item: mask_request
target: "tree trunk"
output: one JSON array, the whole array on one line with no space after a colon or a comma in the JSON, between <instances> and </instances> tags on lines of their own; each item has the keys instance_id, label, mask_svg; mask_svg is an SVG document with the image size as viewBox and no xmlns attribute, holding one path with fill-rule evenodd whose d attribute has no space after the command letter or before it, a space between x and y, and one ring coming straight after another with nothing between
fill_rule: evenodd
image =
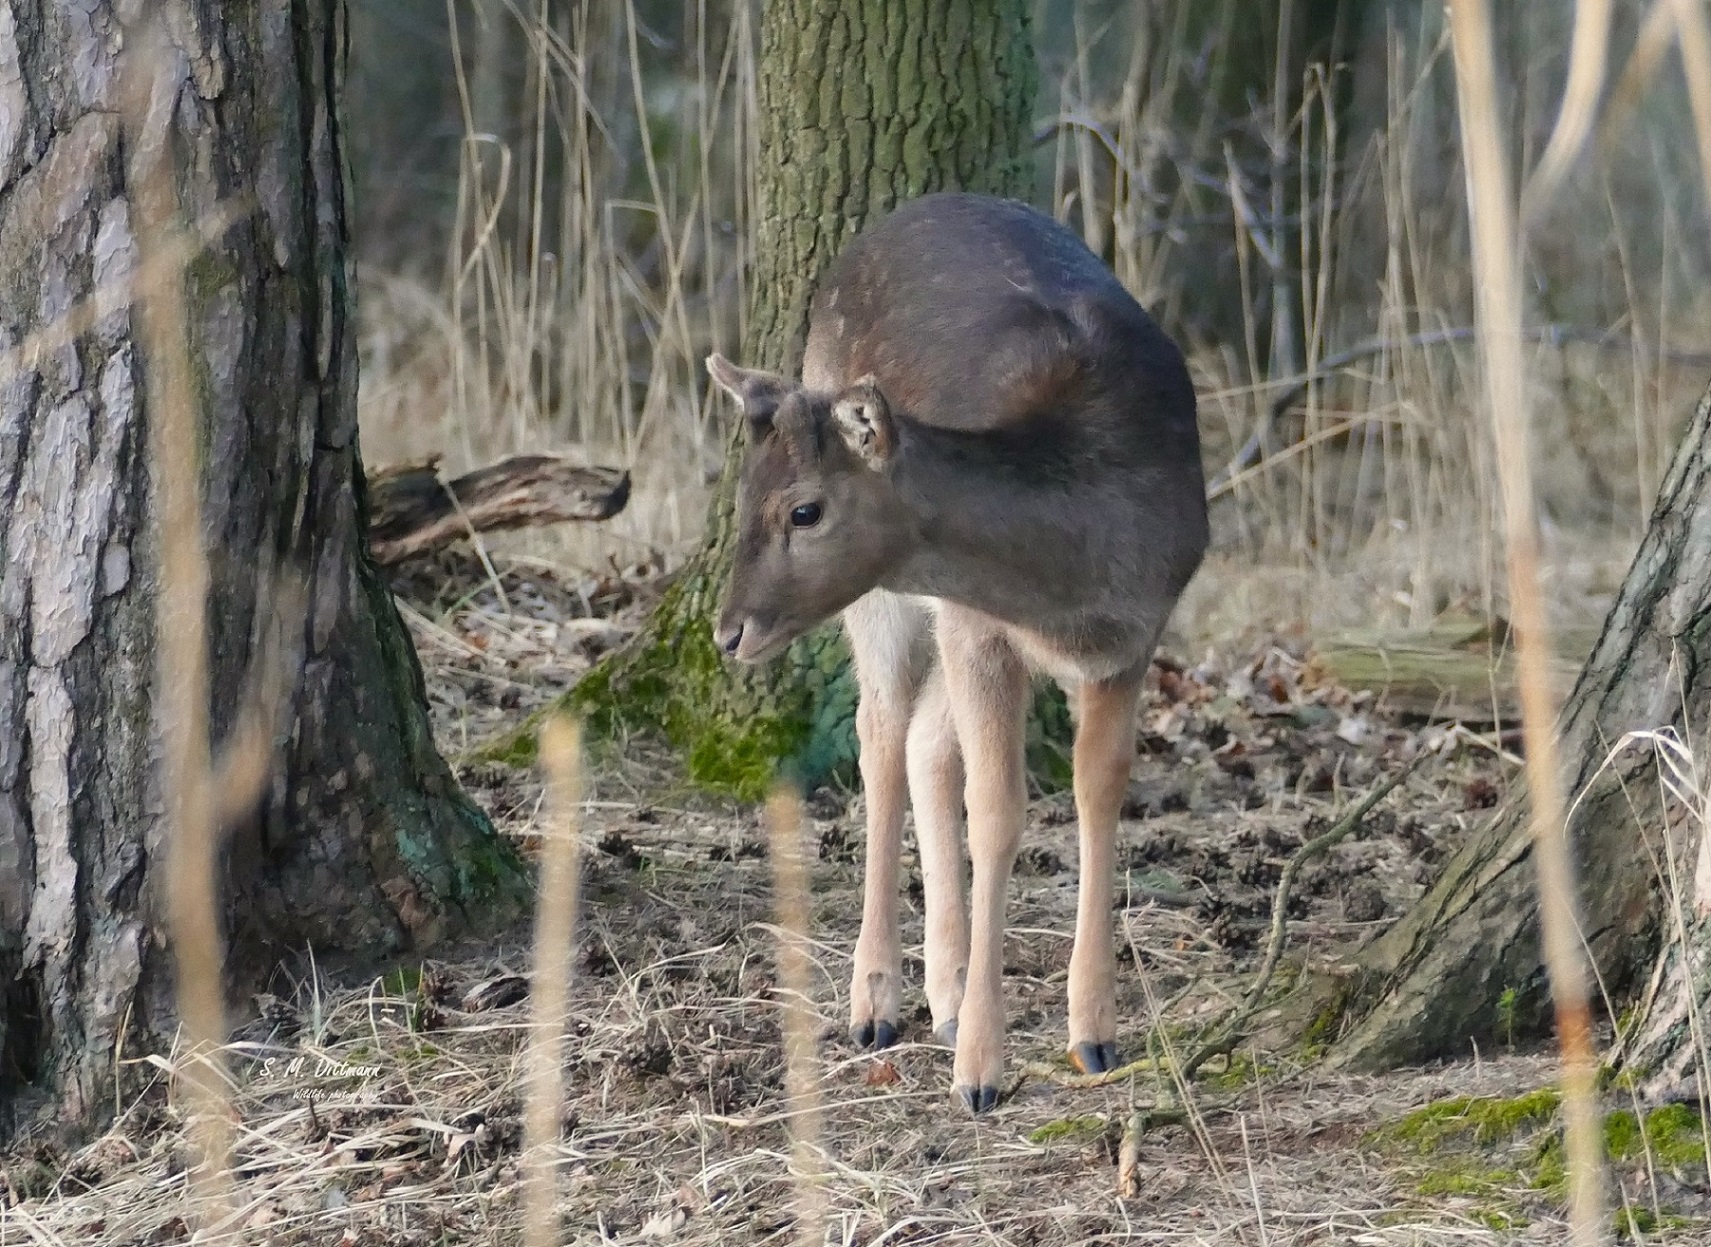
<instances>
[{"instance_id":1,"label":"tree trunk","mask_svg":"<svg viewBox=\"0 0 1711 1247\"><path fill-rule=\"evenodd\" d=\"M810 295L824 270L858 229L904 200L937 190L966 189L1022 197L1032 183L1026 147L1036 84L1027 0L955 0L925 6L898 0L768 0L762 22L759 83L760 158L756 176L758 238L743 363L796 376L801 361ZM759 794L782 761L807 782L854 756L854 686L840 632L825 627L794 643L782 659L742 671L724 662L711 641L712 620L730 561L740 421L733 419L723 475L712 504L703 546L665 597L648 628L613 660L583 680L571 697L600 733L622 726L659 730L686 752L692 779L752 797Z\"/></svg>"},{"instance_id":2,"label":"tree trunk","mask_svg":"<svg viewBox=\"0 0 1711 1247\"><path fill-rule=\"evenodd\" d=\"M1700 740L1711 710L1711 397L1709 390L1693 416L1662 486L1649 529L1562 715L1562 756L1570 761L1566 790L1576 797L1568 829L1579 873L1583 933L1604 990L1619 1009L1651 965L1662 937L1674 934L1673 904L1692 904L1693 887L1666 887L1664 839L1655 823L1660 777L1657 751L1631 744L1607 761L1628 732L1672 731L1680 741ZM1541 958L1535 882L1524 802L1516 798L1463 846L1419 904L1364 953L1364 972L1346 1005L1360 1019L1341 1046L1339 1060L1368 1068L1468 1053L1469 1045L1542 1030L1550 1018L1548 986ZM1672 816L1668 830L1678 856L1691 820ZM1703 960L1694 954L1700 988L1706 981ZM1659 1061L1664 1049L1654 1043L1648 1060ZM1692 862L1675 873L1691 880Z\"/></svg>"},{"instance_id":3,"label":"tree trunk","mask_svg":"<svg viewBox=\"0 0 1711 1247\"><path fill-rule=\"evenodd\" d=\"M1676 740L1659 746L1682 766L1683 784L1673 789L1663 804L1668 833L1656 856L1669 875L1662 889L1660 923L1664 950L1619 1042L1618 1056L1642 1100L1653 1104L1676 1101L1704 1104L1711 1077L1711 876L1711 835L1707 835L1707 794L1699 766L1690 762L1690 754L1675 752Z\"/></svg>"},{"instance_id":4,"label":"tree trunk","mask_svg":"<svg viewBox=\"0 0 1711 1247\"><path fill-rule=\"evenodd\" d=\"M0 1138L29 1126L38 1109L74 1134L114 1103L115 1048L131 1057L169 1035L173 1011L162 870L168 836L157 770L153 644L159 554L152 525L142 351L121 292L138 261L132 159L168 145L182 222L193 232L235 207L237 219L168 279L183 281L200 432L204 541L210 553L209 649L214 743L232 729L252 662L275 623L274 592L281 583L302 590L306 607L289 641L290 711L275 741L274 782L257 810L229 832L221 870L230 989L251 988L282 951L312 946L317 956L381 957L500 916L522 898L522 873L432 748L419 667L392 600L365 551L343 142L335 101L344 63L344 11L338 0L269 0L228 7L167 0L138 8L101 1L76 10L40 2L0 7ZM173 40L157 78L157 127L126 134L120 49L143 44L124 15L158 16ZM33 355L17 350L26 334L63 328L69 312L98 289L110 301L94 325Z\"/></svg>"}]
</instances>

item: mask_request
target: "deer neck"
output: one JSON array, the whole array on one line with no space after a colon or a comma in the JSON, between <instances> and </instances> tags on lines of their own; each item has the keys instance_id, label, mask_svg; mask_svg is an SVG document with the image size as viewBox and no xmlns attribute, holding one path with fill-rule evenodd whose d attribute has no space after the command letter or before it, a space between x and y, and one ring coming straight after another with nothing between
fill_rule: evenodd
<instances>
[{"instance_id":1,"label":"deer neck","mask_svg":"<svg viewBox=\"0 0 1711 1247\"><path fill-rule=\"evenodd\" d=\"M938 428L905 418L899 420L899 443L893 481L917 539L886 587L901 592L950 600L1018 624L1069 605L1069 599L1085 592L1083 563L1086 544L1078 526L1071 444L1066 429L1040 429L970 432Z\"/></svg>"}]
</instances>

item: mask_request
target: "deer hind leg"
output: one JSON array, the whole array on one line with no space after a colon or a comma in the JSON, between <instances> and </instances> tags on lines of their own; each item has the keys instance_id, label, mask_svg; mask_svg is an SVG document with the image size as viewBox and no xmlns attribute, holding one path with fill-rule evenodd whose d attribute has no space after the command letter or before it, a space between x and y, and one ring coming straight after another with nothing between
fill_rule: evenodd
<instances>
[{"instance_id":1,"label":"deer hind leg","mask_svg":"<svg viewBox=\"0 0 1711 1247\"><path fill-rule=\"evenodd\" d=\"M962 827L964 771L943 670L935 667L920 695L909 729L907 744L907 770L922 871L925 914L925 990L936 1035L949 1046L956 1044L958 1011L964 994L969 955L968 919L964 900Z\"/></svg>"},{"instance_id":2,"label":"deer hind leg","mask_svg":"<svg viewBox=\"0 0 1711 1247\"><path fill-rule=\"evenodd\" d=\"M854 657L860 692L857 725L867 822L867 843L862 924L855 951L850 994L850 1034L858 1047L886 1048L898 1040L901 1010L901 950L898 926L899 855L907 792L906 745L912 706L931 624L925 608L914 600L875 590L844 611L844 624Z\"/></svg>"},{"instance_id":3,"label":"deer hind leg","mask_svg":"<svg viewBox=\"0 0 1711 1247\"><path fill-rule=\"evenodd\" d=\"M953 1083L965 1104L976 1114L995 1106L1002 1072L1005 1023L1002 983L1003 943L1008 885L1025 817L1024 720L1029 677L1022 661L1007 638L988 621L948 606L939 609L938 634L942 668L966 771L965 790L972 875L968 976L958 1015Z\"/></svg>"},{"instance_id":4,"label":"deer hind leg","mask_svg":"<svg viewBox=\"0 0 1711 1247\"><path fill-rule=\"evenodd\" d=\"M1114 945L1112 918L1116 826L1134 754L1136 708L1145 665L1107 680L1082 682L1078 690L1073 767L1080 842L1080 881L1076 930L1068 977L1070 1059L1084 1073L1101 1073L1117 1067Z\"/></svg>"}]
</instances>

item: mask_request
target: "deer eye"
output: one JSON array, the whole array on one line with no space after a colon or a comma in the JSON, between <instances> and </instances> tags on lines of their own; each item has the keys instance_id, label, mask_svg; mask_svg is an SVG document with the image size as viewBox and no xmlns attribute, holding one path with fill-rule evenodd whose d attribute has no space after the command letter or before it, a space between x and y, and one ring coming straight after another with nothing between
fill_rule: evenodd
<instances>
[{"instance_id":1,"label":"deer eye","mask_svg":"<svg viewBox=\"0 0 1711 1247\"><path fill-rule=\"evenodd\" d=\"M790 513L790 521L793 526L799 528L806 528L811 527L818 523L822 516L822 506L818 503L807 503L794 507Z\"/></svg>"}]
</instances>

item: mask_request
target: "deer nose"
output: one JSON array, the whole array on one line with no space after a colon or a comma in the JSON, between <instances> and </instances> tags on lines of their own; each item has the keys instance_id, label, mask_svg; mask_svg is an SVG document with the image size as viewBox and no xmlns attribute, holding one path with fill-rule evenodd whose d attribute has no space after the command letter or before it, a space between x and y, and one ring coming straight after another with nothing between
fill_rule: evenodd
<instances>
[{"instance_id":1,"label":"deer nose","mask_svg":"<svg viewBox=\"0 0 1711 1247\"><path fill-rule=\"evenodd\" d=\"M734 624L722 624L715 630L715 643L726 656L734 656L741 643L744 632L744 623L740 620Z\"/></svg>"}]
</instances>

